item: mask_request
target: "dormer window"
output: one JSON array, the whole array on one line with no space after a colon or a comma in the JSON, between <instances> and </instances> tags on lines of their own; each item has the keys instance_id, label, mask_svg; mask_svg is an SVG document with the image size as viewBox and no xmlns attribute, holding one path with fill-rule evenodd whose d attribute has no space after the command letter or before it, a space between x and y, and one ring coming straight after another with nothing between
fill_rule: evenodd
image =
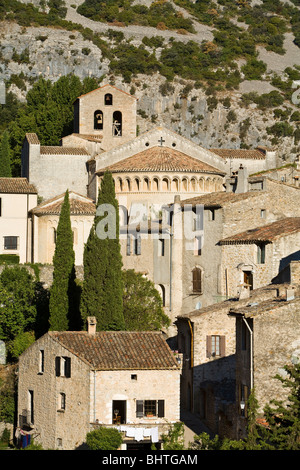
<instances>
[{"instance_id":1,"label":"dormer window","mask_svg":"<svg viewBox=\"0 0 300 470\"><path fill-rule=\"evenodd\" d=\"M94 129L97 130L102 130L103 128L103 112L99 110L96 110L94 114Z\"/></svg>"},{"instance_id":2,"label":"dormer window","mask_svg":"<svg viewBox=\"0 0 300 470\"><path fill-rule=\"evenodd\" d=\"M113 104L113 98L112 94L109 93L105 95L104 100L105 105L110 106Z\"/></svg>"}]
</instances>

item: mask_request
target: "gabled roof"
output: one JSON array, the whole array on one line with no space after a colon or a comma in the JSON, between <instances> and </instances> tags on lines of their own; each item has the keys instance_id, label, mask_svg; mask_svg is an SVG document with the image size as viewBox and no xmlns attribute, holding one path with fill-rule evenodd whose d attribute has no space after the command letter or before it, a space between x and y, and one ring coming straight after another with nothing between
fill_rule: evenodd
<instances>
[{"instance_id":1,"label":"gabled roof","mask_svg":"<svg viewBox=\"0 0 300 470\"><path fill-rule=\"evenodd\" d=\"M88 364L94 369L99 370L150 370L179 369L174 355L160 332L118 331L106 331L96 332L94 336L85 331L77 332L57 332L51 331L47 334L61 345Z\"/></svg>"},{"instance_id":2,"label":"gabled roof","mask_svg":"<svg viewBox=\"0 0 300 470\"><path fill-rule=\"evenodd\" d=\"M69 192L70 211L70 215L95 215L96 207L92 199L82 196L72 191ZM37 216L44 215L59 215L61 211L62 203L63 205L65 193L64 193L42 203L30 211Z\"/></svg>"},{"instance_id":3,"label":"gabled roof","mask_svg":"<svg viewBox=\"0 0 300 470\"><path fill-rule=\"evenodd\" d=\"M8 178L3 177L1 178L0 179L0 193L23 194L37 194L37 190L34 185L29 183L27 179L28 178Z\"/></svg>"},{"instance_id":4,"label":"gabled roof","mask_svg":"<svg viewBox=\"0 0 300 470\"><path fill-rule=\"evenodd\" d=\"M74 147L54 146L42 146L41 145L40 150L41 155L85 155L90 156L90 154L85 149L78 147Z\"/></svg>"},{"instance_id":5,"label":"gabled roof","mask_svg":"<svg viewBox=\"0 0 300 470\"><path fill-rule=\"evenodd\" d=\"M221 157L225 159L246 159L261 160L265 160L266 156L264 152L258 149L249 149L251 150L245 149L210 149L211 152L215 153Z\"/></svg>"},{"instance_id":6,"label":"gabled roof","mask_svg":"<svg viewBox=\"0 0 300 470\"><path fill-rule=\"evenodd\" d=\"M120 161L105 168L98 170L97 174L106 172L104 171L109 171L113 173L117 172L152 171L150 172L163 171L167 171L174 172L178 171L183 172L199 172L219 174L224 175L224 173L216 168L195 158L193 158L177 150L166 147L155 146L140 152L130 157Z\"/></svg>"},{"instance_id":7,"label":"gabled roof","mask_svg":"<svg viewBox=\"0 0 300 470\"><path fill-rule=\"evenodd\" d=\"M194 206L198 205L204 205L204 207L212 207L219 208L237 202L249 199L250 198L256 197L261 194L259 192L251 191L243 193L238 193L222 191L220 192L214 192L202 195L203 196L198 196L182 201L181 204L183 206L187 204L190 204Z\"/></svg>"},{"instance_id":8,"label":"gabled roof","mask_svg":"<svg viewBox=\"0 0 300 470\"><path fill-rule=\"evenodd\" d=\"M248 230L244 232L226 238L220 241L220 245L229 244L239 244L261 242L271 242L278 238L300 231L300 217L292 218L294 217L288 217L263 226Z\"/></svg>"},{"instance_id":9,"label":"gabled roof","mask_svg":"<svg viewBox=\"0 0 300 470\"><path fill-rule=\"evenodd\" d=\"M125 92L125 91L118 88L114 86L109 84L106 84L104 85L80 96L76 98L78 99L82 99L81 98L87 95L95 92L96 91L103 89L107 87L109 88L113 88L115 90L119 92L121 92L125 94L133 99L137 100L137 98L129 93Z\"/></svg>"}]
</instances>

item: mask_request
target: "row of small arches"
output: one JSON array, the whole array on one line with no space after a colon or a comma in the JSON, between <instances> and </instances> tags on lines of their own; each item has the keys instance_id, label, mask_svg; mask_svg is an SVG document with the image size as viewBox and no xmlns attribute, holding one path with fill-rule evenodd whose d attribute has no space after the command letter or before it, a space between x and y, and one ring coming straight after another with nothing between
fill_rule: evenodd
<instances>
[{"instance_id":1,"label":"row of small arches","mask_svg":"<svg viewBox=\"0 0 300 470\"><path fill-rule=\"evenodd\" d=\"M221 178L202 178L190 177L192 178L184 177L174 177L172 178L167 176L163 177L156 177L151 178L147 177L142 178L137 176L130 178L127 176L123 178L119 177L114 178L115 182L115 189L116 193L125 192L150 191L154 192L159 191L166 192L164 191L195 192L210 192L221 191L223 188L223 183Z\"/></svg>"}]
</instances>

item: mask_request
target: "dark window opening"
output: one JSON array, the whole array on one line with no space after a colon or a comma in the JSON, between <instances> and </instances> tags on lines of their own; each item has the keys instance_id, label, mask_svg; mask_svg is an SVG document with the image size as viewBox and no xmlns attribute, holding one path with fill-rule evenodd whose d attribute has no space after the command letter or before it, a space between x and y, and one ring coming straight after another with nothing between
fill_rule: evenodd
<instances>
[{"instance_id":1,"label":"dark window opening","mask_svg":"<svg viewBox=\"0 0 300 470\"><path fill-rule=\"evenodd\" d=\"M110 93L106 94L104 99L105 105L107 105L111 106L113 103L113 98L112 94L108 94Z\"/></svg>"},{"instance_id":2,"label":"dark window opening","mask_svg":"<svg viewBox=\"0 0 300 470\"><path fill-rule=\"evenodd\" d=\"M126 400L114 400L112 403L112 420L113 424L125 424L126 422Z\"/></svg>"},{"instance_id":3,"label":"dark window opening","mask_svg":"<svg viewBox=\"0 0 300 470\"><path fill-rule=\"evenodd\" d=\"M192 272L192 285L193 293L202 293L202 272L200 268L194 268Z\"/></svg>"},{"instance_id":4,"label":"dark window opening","mask_svg":"<svg viewBox=\"0 0 300 470\"><path fill-rule=\"evenodd\" d=\"M113 136L122 136L122 113L118 111L115 111L113 114Z\"/></svg>"},{"instance_id":5,"label":"dark window opening","mask_svg":"<svg viewBox=\"0 0 300 470\"><path fill-rule=\"evenodd\" d=\"M7 250L14 250L18 249L18 237L16 236L5 236L4 239L4 249Z\"/></svg>"},{"instance_id":6,"label":"dark window opening","mask_svg":"<svg viewBox=\"0 0 300 470\"><path fill-rule=\"evenodd\" d=\"M102 130L103 128L103 112L99 110L96 110L94 114L94 129L97 130Z\"/></svg>"}]
</instances>

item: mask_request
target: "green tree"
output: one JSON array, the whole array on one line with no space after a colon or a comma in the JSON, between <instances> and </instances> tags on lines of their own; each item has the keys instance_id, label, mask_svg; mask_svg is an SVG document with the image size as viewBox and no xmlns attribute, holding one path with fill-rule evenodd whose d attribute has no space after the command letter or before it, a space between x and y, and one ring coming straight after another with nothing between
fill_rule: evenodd
<instances>
[{"instance_id":1,"label":"green tree","mask_svg":"<svg viewBox=\"0 0 300 470\"><path fill-rule=\"evenodd\" d=\"M7 131L5 131L2 136L1 142L0 145L0 177L10 177L12 176L11 172L10 157L10 151L9 136Z\"/></svg>"},{"instance_id":2,"label":"green tree","mask_svg":"<svg viewBox=\"0 0 300 470\"><path fill-rule=\"evenodd\" d=\"M117 450L120 446L122 442L122 435L117 429L113 428L108 428L102 427L88 433L86 437L86 442L90 450Z\"/></svg>"},{"instance_id":3,"label":"green tree","mask_svg":"<svg viewBox=\"0 0 300 470\"><path fill-rule=\"evenodd\" d=\"M102 180L98 198L97 207L94 223L85 246L84 255L84 280L82 288L81 303L81 311L82 317L85 321L89 315L97 317L97 330L124 330L123 303L122 262L119 239L119 220L118 203L116 199L113 179L111 173L106 172Z\"/></svg>"},{"instance_id":4,"label":"green tree","mask_svg":"<svg viewBox=\"0 0 300 470\"><path fill-rule=\"evenodd\" d=\"M49 310L50 315L49 320L50 326L50 330L63 331L68 330L70 321L73 313L70 308L70 303L69 299L72 298L75 283L74 276L75 271L74 264L75 257L73 247L73 235L71 226L69 193L67 189L62 206L57 229L56 245L53 260L54 271L53 272L53 282L50 289Z\"/></svg>"},{"instance_id":5,"label":"green tree","mask_svg":"<svg viewBox=\"0 0 300 470\"><path fill-rule=\"evenodd\" d=\"M123 307L125 326L125 330L138 330L142 331L153 330L160 330L162 327L169 326L170 320L168 316L164 313L161 296L155 287L152 281L146 278L140 273L135 272L135 271L131 269L129 270L123 270L123 283L124 287L123 294Z\"/></svg>"},{"instance_id":6,"label":"green tree","mask_svg":"<svg viewBox=\"0 0 300 470\"><path fill-rule=\"evenodd\" d=\"M181 422L177 422L172 425L171 424L167 433L162 435L161 438L163 442L163 446L164 450L184 450L185 448L184 437L184 424Z\"/></svg>"},{"instance_id":7,"label":"green tree","mask_svg":"<svg viewBox=\"0 0 300 470\"><path fill-rule=\"evenodd\" d=\"M265 442L269 443L271 449L276 450L300 450L300 363L283 367L287 375L283 376L278 374L274 377L282 383L283 387L288 389L287 400L271 400L270 404L266 405L264 409L264 413L268 426L265 432Z\"/></svg>"},{"instance_id":8,"label":"green tree","mask_svg":"<svg viewBox=\"0 0 300 470\"><path fill-rule=\"evenodd\" d=\"M8 343L14 340L16 336L26 331L30 331L34 330L36 318L35 289L35 280L25 267L16 266L12 268L6 267L1 274L0 279L0 339Z\"/></svg>"}]
</instances>

